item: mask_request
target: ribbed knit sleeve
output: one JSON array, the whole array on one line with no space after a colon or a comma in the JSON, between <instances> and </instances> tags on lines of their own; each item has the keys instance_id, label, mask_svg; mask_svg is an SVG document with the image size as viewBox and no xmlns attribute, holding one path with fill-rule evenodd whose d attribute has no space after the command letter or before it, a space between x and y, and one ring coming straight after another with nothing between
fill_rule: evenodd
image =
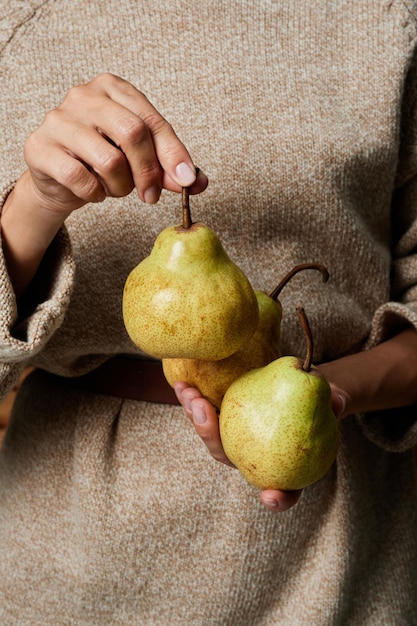
<instances>
[{"instance_id":1,"label":"ribbed knit sleeve","mask_svg":"<svg viewBox=\"0 0 417 626\"><path fill-rule=\"evenodd\" d=\"M63 321L71 293L75 268L68 234L64 226L59 232L50 246L30 287L18 306L6 266L5 259L0 245L0 358L1 362L0 377L0 397L4 396L15 383L19 375L32 357L42 349ZM1 207L14 184L10 184L5 187L0 197Z\"/></svg>"}]
</instances>

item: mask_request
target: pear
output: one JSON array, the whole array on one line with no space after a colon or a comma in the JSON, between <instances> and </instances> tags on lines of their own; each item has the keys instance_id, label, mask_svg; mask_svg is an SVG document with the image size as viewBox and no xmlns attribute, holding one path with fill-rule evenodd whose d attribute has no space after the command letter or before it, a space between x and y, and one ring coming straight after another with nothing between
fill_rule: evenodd
<instances>
[{"instance_id":1,"label":"pear","mask_svg":"<svg viewBox=\"0 0 417 626\"><path fill-rule=\"evenodd\" d=\"M250 484L262 489L293 490L301 489L317 481L327 473L335 460L339 444L339 425L332 409L331 389L328 382L311 363L313 347L310 328L304 310L299 307L298 312L307 339L307 355L305 361L293 356L283 356L262 368L245 373L230 386L225 395L221 407L219 422L222 445L229 460L235 465Z\"/></svg>"},{"instance_id":2,"label":"pear","mask_svg":"<svg viewBox=\"0 0 417 626\"><path fill-rule=\"evenodd\" d=\"M149 255L131 271L125 283L122 305L124 324L133 343L143 351L156 358L187 358L216 360L225 358L238 350L254 333L258 325L259 315L257 300L252 286L243 272L229 257L224 249L218 236L205 223L192 223L189 204L189 189L183 188L183 224L166 228L159 234Z\"/></svg>"},{"instance_id":3,"label":"pear","mask_svg":"<svg viewBox=\"0 0 417 626\"><path fill-rule=\"evenodd\" d=\"M247 371L259 368L264 366L281 356L280 339L280 330L282 315L282 306L278 298L282 290L296 273L309 269L315 269L320 271L324 282L328 281L329 275L327 270L323 265L316 263L306 263L295 266L291 271L287 273L270 295L260 291L255 291L259 309L259 321L257 329L250 339L236 352L227 358L215 361L196 359L162 359L163 370L168 383L173 387L176 381L183 381L194 387L219 410L224 396L231 383Z\"/></svg>"},{"instance_id":4,"label":"pear","mask_svg":"<svg viewBox=\"0 0 417 626\"><path fill-rule=\"evenodd\" d=\"M236 352L227 358L215 361L196 359L182 359L166 358L162 359L163 370L168 383L173 387L176 381L184 381L195 388L219 410L224 395L227 389L234 380L249 369L258 368L272 361L280 356L280 331L281 311L279 306L265 292L255 291L259 309L259 324L253 336Z\"/></svg>"}]
</instances>

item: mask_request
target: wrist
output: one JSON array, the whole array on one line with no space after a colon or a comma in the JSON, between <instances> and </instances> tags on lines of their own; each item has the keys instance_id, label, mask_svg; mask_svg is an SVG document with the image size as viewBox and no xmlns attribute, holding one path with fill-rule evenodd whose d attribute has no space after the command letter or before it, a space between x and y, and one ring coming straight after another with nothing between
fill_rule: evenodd
<instances>
[{"instance_id":1,"label":"wrist","mask_svg":"<svg viewBox=\"0 0 417 626\"><path fill-rule=\"evenodd\" d=\"M354 354L320 365L319 369L330 383L347 393L349 400L347 410L351 413L358 413L389 409L417 404L417 331L410 327L400 332L395 336L368 350Z\"/></svg>"},{"instance_id":2,"label":"wrist","mask_svg":"<svg viewBox=\"0 0 417 626\"><path fill-rule=\"evenodd\" d=\"M9 274L17 297L23 293L35 274L47 249L65 220L65 215L49 210L35 191L30 172L26 171L19 179L3 206L1 217L1 235L2 245Z\"/></svg>"}]
</instances>

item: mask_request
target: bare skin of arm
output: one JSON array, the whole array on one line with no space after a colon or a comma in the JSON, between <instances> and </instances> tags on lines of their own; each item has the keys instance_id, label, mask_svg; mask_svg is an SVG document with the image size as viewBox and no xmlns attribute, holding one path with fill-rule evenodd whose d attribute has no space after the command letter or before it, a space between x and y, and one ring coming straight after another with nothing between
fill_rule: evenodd
<instances>
[{"instance_id":1,"label":"bare skin of arm","mask_svg":"<svg viewBox=\"0 0 417 626\"><path fill-rule=\"evenodd\" d=\"M332 388L333 409L340 420L351 414L399 407L417 404L417 331L412 328L408 328L392 338L369 350L345 357L319 366ZM193 423L197 433L203 440L212 456L219 461L230 465L222 447L219 433L218 416L213 406L201 396L198 390L189 387L184 383L177 383L176 392L186 414ZM299 499L301 492L287 492L266 490L261 492L261 500L266 509L276 512L283 512L292 507Z\"/></svg>"},{"instance_id":2,"label":"bare skin of arm","mask_svg":"<svg viewBox=\"0 0 417 626\"><path fill-rule=\"evenodd\" d=\"M178 192L185 186L190 186L191 193L198 193L204 190L208 182L204 174L196 175L196 169L188 152L168 122L159 114L146 97L131 84L112 74L103 74L86 84L72 88L58 107L48 113L40 127L34 131L25 143L24 154L28 169L20 178L4 205L1 218L2 241L9 273L18 299L22 295L32 279L50 243L69 214L89 202L97 203L104 201L106 197L123 197L135 189L140 199L149 204L157 202L163 188Z\"/></svg>"}]
</instances>

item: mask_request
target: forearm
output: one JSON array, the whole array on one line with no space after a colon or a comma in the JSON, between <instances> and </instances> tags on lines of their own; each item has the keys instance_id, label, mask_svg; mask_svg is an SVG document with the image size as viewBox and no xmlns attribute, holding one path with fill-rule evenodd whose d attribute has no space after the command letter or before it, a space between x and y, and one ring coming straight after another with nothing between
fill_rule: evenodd
<instances>
[{"instance_id":1,"label":"forearm","mask_svg":"<svg viewBox=\"0 0 417 626\"><path fill-rule=\"evenodd\" d=\"M8 270L17 298L21 296L33 278L47 249L63 222L63 215L49 210L43 206L32 187L30 173L26 172L18 181L14 189L6 200L1 217L2 244Z\"/></svg>"},{"instance_id":2,"label":"forearm","mask_svg":"<svg viewBox=\"0 0 417 626\"><path fill-rule=\"evenodd\" d=\"M352 400L347 407L346 413L356 413L373 411L417 404L417 331L412 328L408 328L392 338L369 350L345 357L319 366L322 371L329 381L347 392Z\"/></svg>"}]
</instances>

